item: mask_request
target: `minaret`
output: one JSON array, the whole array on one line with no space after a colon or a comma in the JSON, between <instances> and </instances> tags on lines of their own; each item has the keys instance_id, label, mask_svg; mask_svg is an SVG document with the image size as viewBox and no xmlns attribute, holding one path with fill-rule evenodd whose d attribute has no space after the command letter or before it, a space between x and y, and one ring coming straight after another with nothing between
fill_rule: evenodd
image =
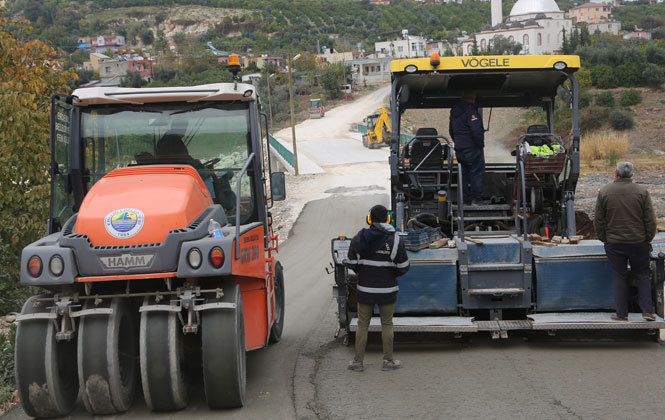
<instances>
[{"instance_id":1,"label":"minaret","mask_svg":"<svg viewBox=\"0 0 665 420\"><path fill-rule=\"evenodd\" d=\"M498 25L498 24L502 23L503 19L502 14L502 4L501 0L491 0L491 25L494 26Z\"/></svg>"}]
</instances>

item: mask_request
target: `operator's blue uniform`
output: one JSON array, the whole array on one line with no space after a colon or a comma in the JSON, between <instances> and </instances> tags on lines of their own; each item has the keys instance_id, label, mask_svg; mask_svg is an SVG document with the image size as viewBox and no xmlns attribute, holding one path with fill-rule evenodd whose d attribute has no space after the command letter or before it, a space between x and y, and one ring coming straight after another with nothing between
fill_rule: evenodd
<instances>
[{"instance_id":1,"label":"operator's blue uniform","mask_svg":"<svg viewBox=\"0 0 665 420\"><path fill-rule=\"evenodd\" d=\"M484 128L481 115L473 103L463 100L451 108L450 115L449 132L453 141L458 162L462 165L463 191L465 202L482 199L482 183L485 170L484 150Z\"/></svg>"}]
</instances>

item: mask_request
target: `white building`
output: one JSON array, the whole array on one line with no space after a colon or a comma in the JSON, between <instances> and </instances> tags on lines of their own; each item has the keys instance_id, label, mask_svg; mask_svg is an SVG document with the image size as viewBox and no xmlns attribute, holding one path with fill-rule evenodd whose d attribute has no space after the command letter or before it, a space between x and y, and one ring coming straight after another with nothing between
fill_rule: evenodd
<instances>
[{"instance_id":1,"label":"white building","mask_svg":"<svg viewBox=\"0 0 665 420\"><path fill-rule=\"evenodd\" d=\"M351 74L354 84L379 83L390 81L391 74L390 69L392 58L390 57L378 57L372 56L359 59L355 59L350 62L351 66Z\"/></svg>"},{"instance_id":2,"label":"white building","mask_svg":"<svg viewBox=\"0 0 665 420\"><path fill-rule=\"evenodd\" d=\"M425 57L427 56L426 45L426 39L420 36L409 35L407 30L402 30L402 37L396 40L377 42L375 44L375 52L379 55L396 58L410 58Z\"/></svg>"},{"instance_id":3,"label":"white building","mask_svg":"<svg viewBox=\"0 0 665 420\"><path fill-rule=\"evenodd\" d=\"M510 14L504 21L501 16L500 0L492 0L494 7L492 7L492 22L502 22L494 25L487 25L480 31L462 42L462 49L463 55L472 55L474 37L479 51L488 50L496 37L501 36L522 45L521 54L528 54L532 55L560 53L563 42L563 31L569 35L573 27L572 20L567 17L565 13L561 11L554 0L518 0L511 10Z\"/></svg>"}]
</instances>

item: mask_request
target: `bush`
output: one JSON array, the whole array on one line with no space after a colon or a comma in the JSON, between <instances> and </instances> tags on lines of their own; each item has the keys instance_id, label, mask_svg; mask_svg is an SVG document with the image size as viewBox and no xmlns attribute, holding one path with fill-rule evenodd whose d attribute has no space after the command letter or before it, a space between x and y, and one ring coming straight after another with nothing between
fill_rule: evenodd
<instances>
[{"instance_id":1,"label":"bush","mask_svg":"<svg viewBox=\"0 0 665 420\"><path fill-rule=\"evenodd\" d=\"M583 133L601 128L608 119L609 112L608 108L596 106L590 106L580 113L579 126L581 132Z\"/></svg>"},{"instance_id":2,"label":"bush","mask_svg":"<svg viewBox=\"0 0 665 420\"><path fill-rule=\"evenodd\" d=\"M620 98L619 104L623 107L633 106L642 102L642 98L641 94L638 90L634 89L628 89L623 92Z\"/></svg>"},{"instance_id":3,"label":"bush","mask_svg":"<svg viewBox=\"0 0 665 420\"><path fill-rule=\"evenodd\" d=\"M613 92L609 91L604 91L595 96L595 101L596 105L606 107L613 107L615 103L614 95Z\"/></svg>"},{"instance_id":4,"label":"bush","mask_svg":"<svg viewBox=\"0 0 665 420\"><path fill-rule=\"evenodd\" d=\"M593 97L588 91L584 90L580 91L578 101L578 108L581 109L588 107L591 104Z\"/></svg>"},{"instance_id":5,"label":"bush","mask_svg":"<svg viewBox=\"0 0 665 420\"><path fill-rule=\"evenodd\" d=\"M659 88L665 81L665 67L654 64L649 64L643 72L643 77L647 85L655 88Z\"/></svg>"},{"instance_id":6,"label":"bush","mask_svg":"<svg viewBox=\"0 0 665 420\"><path fill-rule=\"evenodd\" d=\"M614 109L609 115L609 120L610 124L614 129L619 130L624 130L632 128L634 125L633 115L629 111L621 109Z\"/></svg>"},{"instance_id":7,"label":"bush","mask_svg":"<svg viewBox=\"0 0 665 420\"><path fill-rule=\"evenodd\" d=\"M16 329L15 324L11 324L11 326L7 336L0 332L0 402L5 402L11 399L13 390L15 389L14 370L14 346Z\"/></svg>"}]
</instances>

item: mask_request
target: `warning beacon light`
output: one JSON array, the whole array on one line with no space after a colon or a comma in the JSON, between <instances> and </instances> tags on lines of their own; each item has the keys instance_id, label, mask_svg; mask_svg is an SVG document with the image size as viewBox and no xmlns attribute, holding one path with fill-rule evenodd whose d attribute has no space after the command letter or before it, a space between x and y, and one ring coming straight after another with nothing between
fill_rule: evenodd
<instances>
[{"instance_id":1,"label":"warning beacon light","mask_svg":"<svg viewBox=\"0 0 665 420\"><path fill-rule=\"evenodd\" d=\"M430 64L435 68L439 66L440 62L440 57L438 53L433 53L430 57Z\"/></svg>"},{"instance_id":2,"label":"warning beacon light","mask_svg":"<svg viewBox=\"0 0 665 420\"><path fill-rule=\"evenodd\" d=\"M231 54L229 57L227 68L233 75L235 79L241 69L240 65L239 56L236 54Z\"/></svg>"}]
</instances>

